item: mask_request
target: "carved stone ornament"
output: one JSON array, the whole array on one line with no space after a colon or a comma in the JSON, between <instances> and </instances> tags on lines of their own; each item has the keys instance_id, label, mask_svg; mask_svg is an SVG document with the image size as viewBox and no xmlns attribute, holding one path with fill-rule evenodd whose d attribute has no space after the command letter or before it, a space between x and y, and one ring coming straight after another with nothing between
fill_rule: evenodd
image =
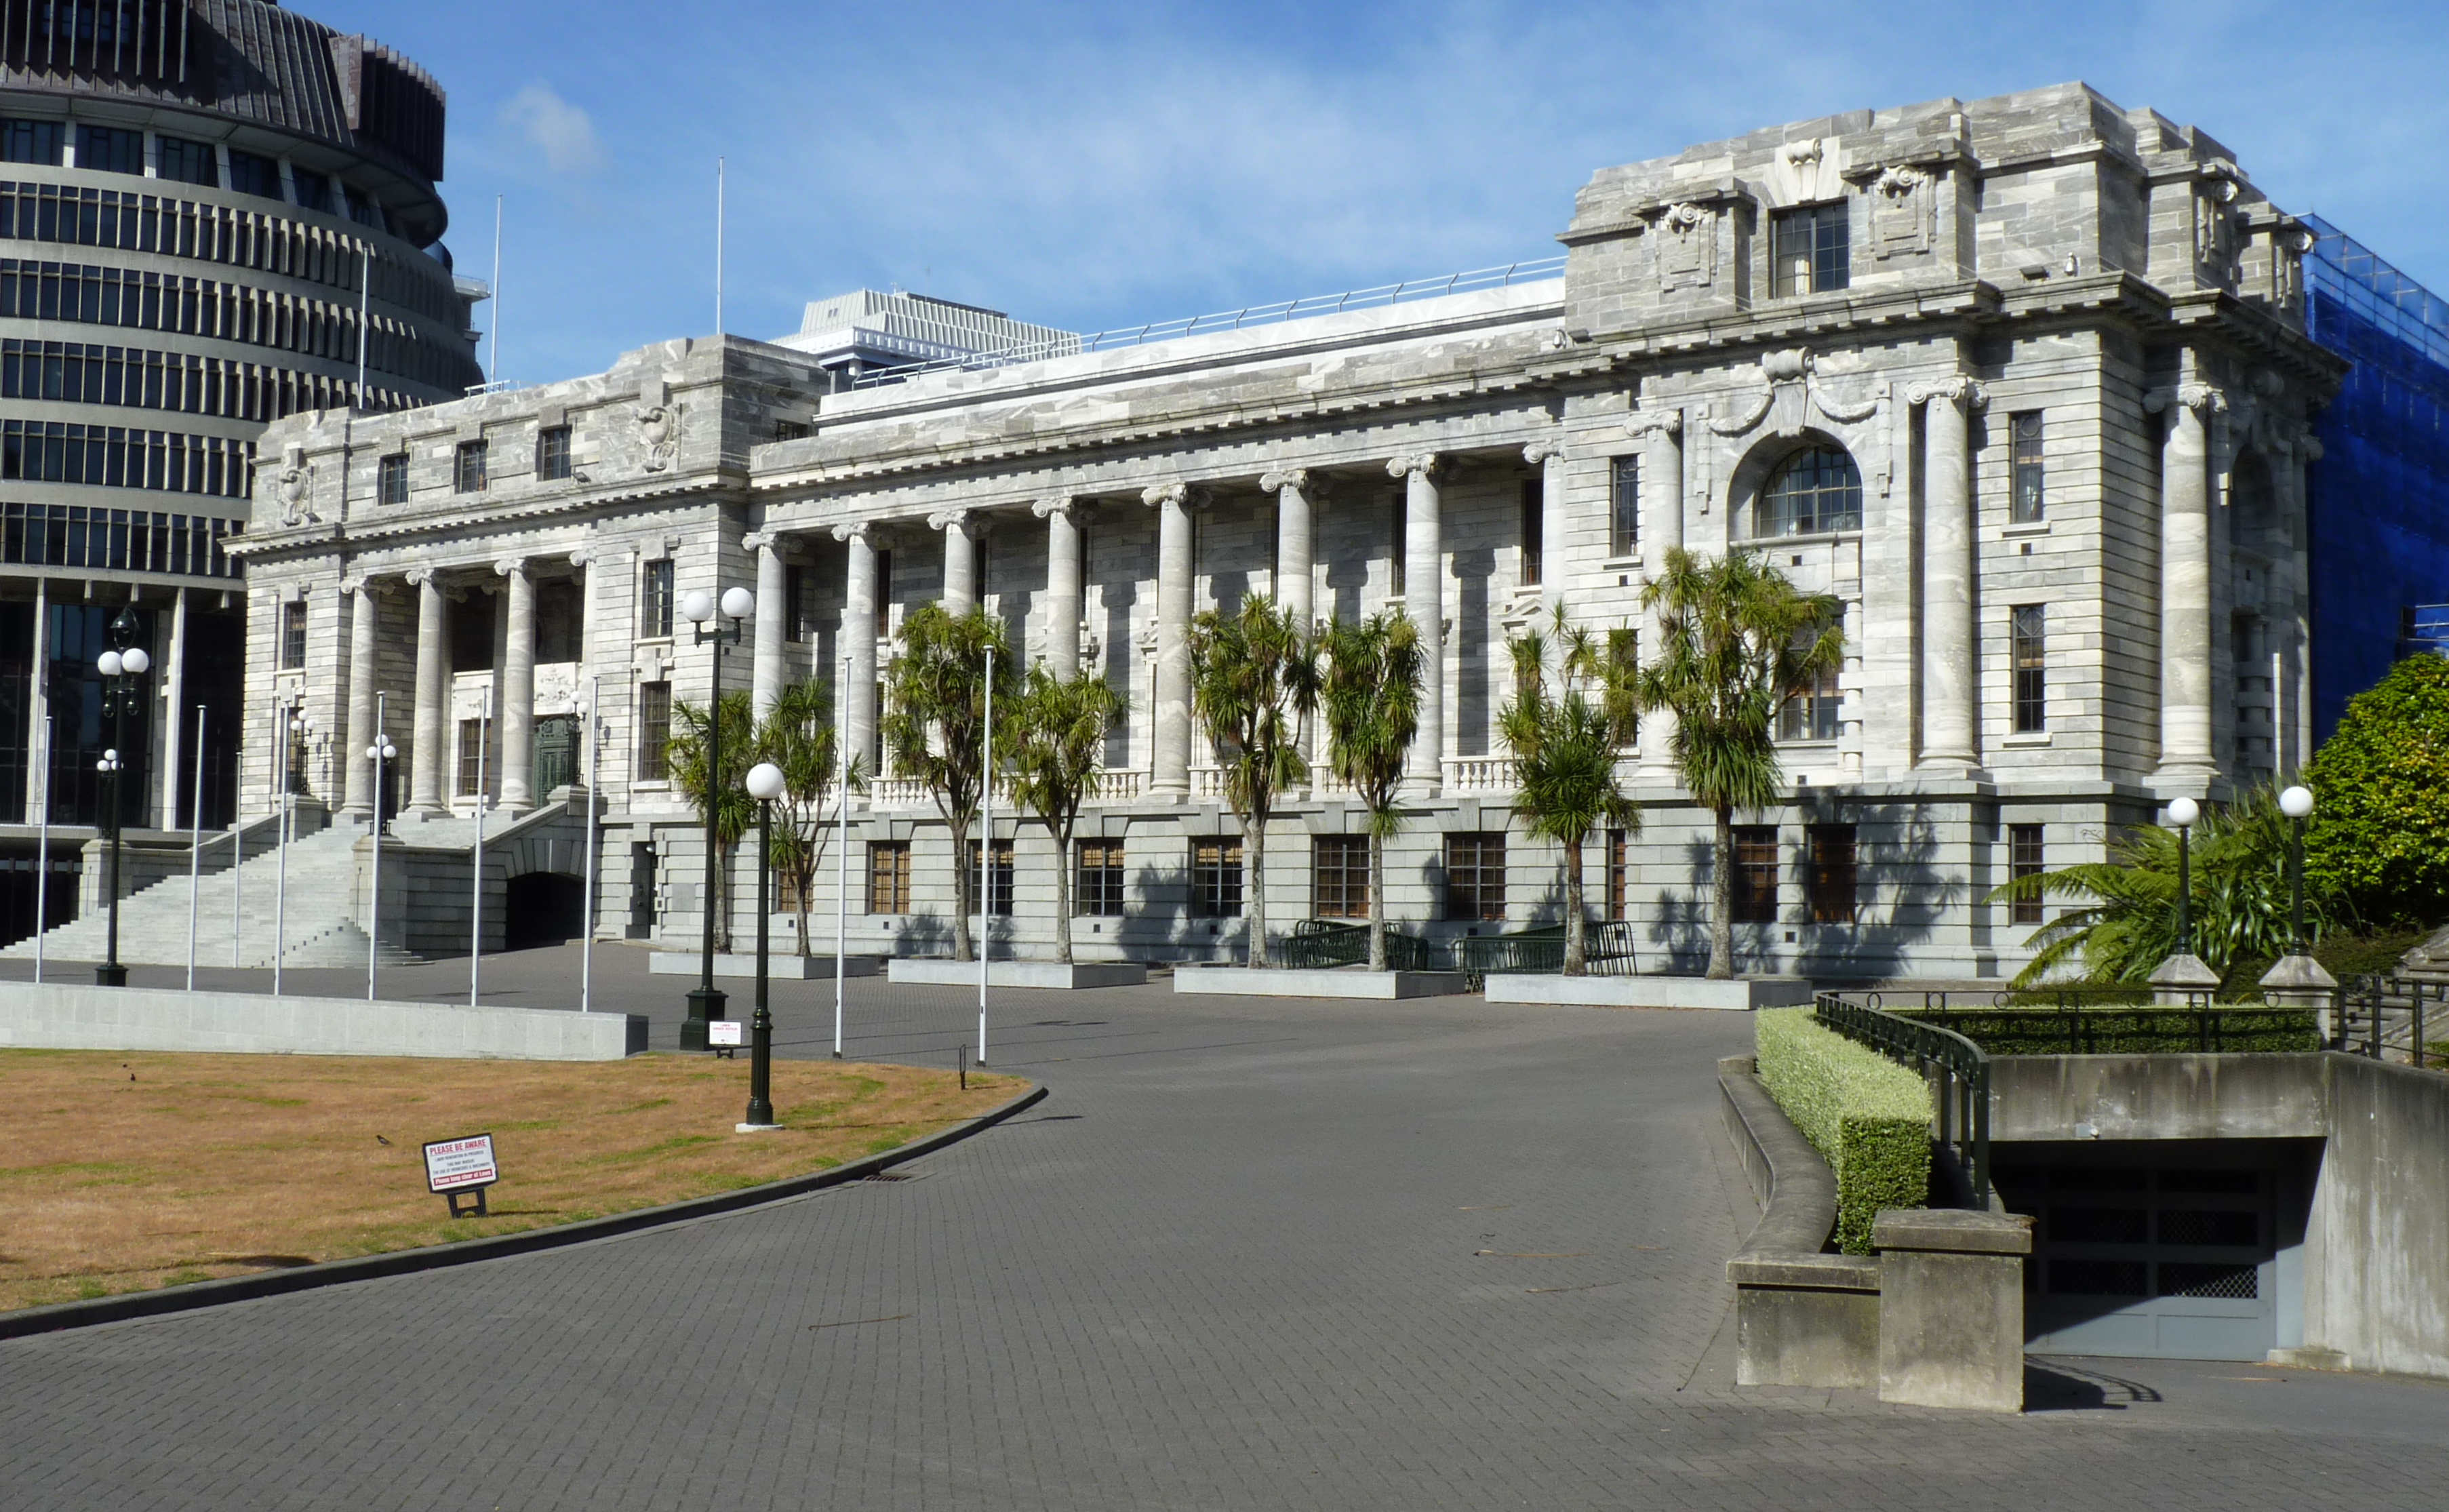
<instances>
[{"instance_id":1,"label":"carved stone ornament","mask_svg":"<svg viewBox=\"0 0 2449 1512\"><path fill-rule=\"evenodd\" d=\"M1059 513L1077 523L1078 516L1084 507L1082 501L1071 495L1051 495L1032 501L1030 512L1037 518L1049 519Z\"/></svg>"},{"instance_id":2,"label":"carved stone ornament","mask_svg":"<svg viewBox=\"0 0 2449 1512\"><path fill-rule=\"evenodd\" d=\"M1882 169L1871 185L1871 227L1874 255L1879 258L1923 253L1932 245L1936 207L1935 178L1927 170L1908 165L1894 165Z\"/></svg>"},{"instance_id":3,"label":"carved stone ornament","mask_svg":"<svg viewBox=\"0 0 2449 1512\"><path fill-rule=\"evenodd\" d=\"M318 517L305 507L312 491L312 469L304 463L302 446L293 442L284 448L282 468L276 478L276 494L281 506L281 524L290 527L318 522Z\"/></svg>"},{"instance_id":4,"label":"carved stone ornament","mask_svg":"<svg viewBox=\"0 0 2449 1512\"><path fill-rule=\"evenodd\" d=\"M1287 488L1294 490L1315 502L1325 479L1304 467L1273 469L1262 475L1259 486L1263 493L1276 494Z\"/></svg>"},{"instance_id":5,"label":"carved stone ornament","mask_svg":"<svg viewBox=\"0 0 2449 1512\"><path fill-rule=\"evenodd\" d=\"M1186 510L1197 510L1206 507L1211 495L1205 488L1179 480L1148 486L1142 492L1142 503L1152 508L1169 504Z\"/></svg>"},{"instance_id":6,"label":"carved stone ornament","mask_svg":"<svg viewBox=\"0 0 2449 1512\"><path fill-rule=\"evenodd\" d=\"M1679 435L1683 429L1684 416L1681 409L1657 409L1629 412L1624 425L1629 438L1640 439L1653 433L1663 433L1670 436Z\"/></svg>"},{"instance_id":7,"label":"carved stone ornament","mask_svg":"<svg viewBox=\"0 0 2449 1512\"><path fill-rule=\"evenodd\" d=\"M403 575L406 581L413 586L422 588L434 583L438 570L430 566L420 566L409 569Z\"/></svg>"},{"instance_id":8,"label":"carved stone ornament","mask_svg":"<svg viewBox=\"0 0 2449 1512\"><path fill-rule=\"evenodd\" d=\"M1906 391L1906 400L1909 406L1919 407L1936 400L1960 404L1970 412L1977 412L1987 406L1986 389L1977 380L1963 375L1952 375L1911 386Z\"/></svg>"},{"instance_id":9,"label":"carved stone ornament","mask_svg":"<svg viewBox=\"0 0 2449 1512\"><path fill-rule=\"evenodd\" d=\"M506 557L496 561L493 565L493 570L496 574L506 578L525 574L529 569L526 559L522 557Z\"/></svg>"},{"instance_id":10,"label":"carved stone ornament","mask_svg":"<svg viewBox=\"0 0 2449 1512\"><path fill-rule=\"evenodd\" d=\"M768 529L746 533L742 538L742 549L752 554L779 547L782 539L782 533L778 530Z\"/></svg>"},{"instance_id":11,"label":"carved stone ornament","mask_svg":"<svg viewBox=\"0 0 2449 1512\"><path fill-rule=\"evenodd\" d=\"M2208 418L2227 414L2227 404L2225 393L2213 386L2197 381L2152 389L2144 397L2144 406L2148 413L2160 414L2174 404L2194 413L2198 417Z\"/></svg>"},{"instance_id":12,"label":"carved stone ornament","mask_svg":"<svg viewBox=\"0 0 2449 1512\"><path fill-rule=\"evenodd\" d=\"M968 531L973 519L973 512L966 507L935 511L927 516L927 524L932 530L942 531L958 526Z\"/></svg>"},{"instance_id":13,"label":"carved stone ornament","mask_svg":"<svg viewBox=\"0 0 2449 1512\"><path fill-rule=\"evenodd\" d=\"M1711 208L1687 202L1669 204L1659 218L1655 241L1662 291L1670 291L1687 287L1707 287L1714 277L1717 215Z\"/></svg>"},{"instance_id":14,"label":"carved stone ornament","mask_svg":"<svg viewBox=\"0 0 2449 1512\"><path fill-rule=\"evenodd\" d=\"M879 528L875 521L867 520L858 520L835 525L832 529L832 533L837 542L847 543L855 539L865 539L872 545Z\"/></svg>"},{"instance_id":15,"label":"carved stone ornament","mask_svg":"<svg viewBox=\"0 0 2449 1512\"><path fill-rule=\"evenodd\" d=\"M1785 143L1781 149L1782 160L1790 166L1797 167L1819 164L1823 158L1822 139L1815 138Z\"/></svg>"},{"instance_id":16,"label":"carved stone ornament","mask_svg":"<svg viewBox=\"0 0 2449 1512\"><path fill-rule=\"evenodd\" d=\"M1437 453L1423 453L1394 456L1387 462L1387 471L1390 477L1403 479L1417 473L1425 478L1433 478L1441 471L1443 458Z\"/></svg>"},{"instance_id":17,"label":"carved stone ornament","mask_svg":"<svg viewBox=\"0 0 2449 1512\"><path fill-rule=\"evenodd\" d=\"M680 417L678 405L658 403L642 407L635 413L642 441L646 448L645 471L662 472L670 465L675 454Z\"/></svg>"},{"instance_id":18,"label":"carved stone ornament","mask_svg":"<svg viewBox=\"0 0 2449 1512\"><path fill-rule=\"evenodd\" d=\"M1543 466L1550 459L1562 457L1565 452L1561 441L1550 439L1531 442L1524 446L1523 455L1525 462L1533 466Z\"/></svg>"}]
</instances>

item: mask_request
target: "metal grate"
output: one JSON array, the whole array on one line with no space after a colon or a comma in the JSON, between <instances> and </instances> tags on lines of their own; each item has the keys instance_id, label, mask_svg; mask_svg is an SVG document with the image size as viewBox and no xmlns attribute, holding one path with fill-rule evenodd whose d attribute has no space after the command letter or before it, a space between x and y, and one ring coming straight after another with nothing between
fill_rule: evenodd
<instances>
[{"instance_id":1,"label":"metal grate","mask_svg":"<svg viewBox=\"0 0 2449 1512\"><path fill-rule=\"evenodd\" d=\"M2149 1232L2147 1214L2139 1209L2078 1208L2054 1207L2049 1211L2050 1237L2059 1243L2143 1244Z\"/></svg>"},{"instance_id":2,"label":"metal grate","mask_svg":"<svg viewBox=\"0 0 2449 1512\"><path fill-rule=\"evenodd\" d=\"M2158 1239L2162 1244L2197 1247L2204 1246L2252 1248L2260 1241L2259 1214L2251 1212L2227 1212L2163 1209L2158 1215Z\"/></svg>"},{"instance_id":3,"label":"metal grate","mask_svg":"<svg viewBox=\"0 0 2449 1512\"><path fill-rule=\"evenodd\" d=\"M2050 1290L2060 1295L2083 1295L2142 1297L2148 1294L2146 1265L2143 1261L2054 1259L2049 1264Z\"/></svg>"},{"instance_id":4,"label":"metal grate","mask_svg":"<svg viewBox=\"0 0 2449 1512\"><path fill-rule=\"evenodd\" d=\"M2251 1265L2182 1262L2163 1262L2158 1267L2160 1286L2159 1295L2202 1298L2257 1299L2258 1295L2258 1267Z\"/></svg>"}]
</instances>

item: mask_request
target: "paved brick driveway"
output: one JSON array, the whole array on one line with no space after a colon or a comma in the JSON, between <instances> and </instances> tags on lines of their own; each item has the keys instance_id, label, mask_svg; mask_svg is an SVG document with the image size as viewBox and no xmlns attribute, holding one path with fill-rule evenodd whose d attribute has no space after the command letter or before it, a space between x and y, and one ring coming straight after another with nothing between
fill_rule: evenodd
<instances>
[{"instance_id":1,"label":"paved brick driveway","mask_svg":"<svg viewBox=\"0 0 2449 1512\"><path fill-rule=\"evenodd\" d=\"M2012 1421L1888 1408L1860 1394L1736 1390L1729 1382L1723 1262L1751 1212L1715 1127L1711 1061L1745 1045L1749 1022L1735 1016L1493 1008L1471 999L1393 1005L1186 999L1138 991L997 995L996 1064L1048 1081L1055 1095L1010 1125L916 1163L914 1175L593 1246L0 1346L0 1507L923 1508L2044 1507L2430 1506L2449 1499L2449 1386L2227 1367L2079 1361L2034 1378L2046 1409ZM974 1021L972 994L854 983L854 1056L944 1061ZM685 980L646 979L631 951L599 954L605 1000L654 1008L665 1043ZM575 977L566 951L488 964L500 1001L547 1001ZM794 1053L820 1053L829 1033L829 985L777 989ZM399 995L464 989L464 963L393 974ZM348 977L292 973L293 989L348 991Z\"/></svg>"}]
</instances>

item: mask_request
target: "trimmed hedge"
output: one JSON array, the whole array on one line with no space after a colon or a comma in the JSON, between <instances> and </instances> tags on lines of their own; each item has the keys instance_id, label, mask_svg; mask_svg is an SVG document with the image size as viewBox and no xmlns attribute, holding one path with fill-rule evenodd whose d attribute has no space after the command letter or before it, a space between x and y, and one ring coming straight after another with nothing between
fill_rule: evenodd
<instances>
[{"instance_id":1,"label":"trimmed hedge","mask_svg":"<svg viewBox=\"0 0 2449 1512\"><path fill-rule=\"evenodd\" d=\"M1843 1253L1869 1254L1876 1213L1882 1209L1916 1209L1927 1205L1934 1110L1927 1085L1916 1072L1821 1026L1808 1008L1761 1010L1756 1015L1757 1067L1764 1088L1832 1167L1838 1187L1837 1237Z\"/></svg>"},{"instance_id":2,"label":"trimmed hedge","mask_svg":"<svg viewBox=\"0 0 2449 1512\"><path fill-rule=\"evenodd\" d=\"M2122 1007L1900 1010L1898 1016L1958 1033L1993 1056L2096 1054L2301 1053L2323 1049L2315 1010L2225 1005L2207 1011L2182 1007Z\"/></svg>"}]
</instances>

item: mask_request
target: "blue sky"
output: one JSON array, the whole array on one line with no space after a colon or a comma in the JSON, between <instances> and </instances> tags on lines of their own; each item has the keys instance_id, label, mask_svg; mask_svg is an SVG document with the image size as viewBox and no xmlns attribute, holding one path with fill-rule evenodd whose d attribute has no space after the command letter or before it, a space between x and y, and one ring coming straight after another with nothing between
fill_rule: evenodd
<instances>
[{"instance_id":1,"label":"blue sky","mask_svg":"<svg viewBox=\"0 0 2449 1512\"><path fill-rule=\"evenodd\" d=\"M624 348L713 329L714 159L729 160L726 327L755 337L796 330L804 301L861 285L913 288L1075 329L1097 329L1552 255L1575 190L1594 169L1785 120L1954 95L1965 100L2079 77L2128 107L2150 106L2227 144L2254 181L2288 209L2319 211L2437 290L2449 291L2449 216L2443 216L2449 36L2441 5L2166 4L1736 4L1082 5L735 3L292 0L316 20L384 40L430 68L451 94L448 196L461 270L489 274L494 195L505 197L501 376L539 381L600 369Z\"/></svg>"}]
</instances>

